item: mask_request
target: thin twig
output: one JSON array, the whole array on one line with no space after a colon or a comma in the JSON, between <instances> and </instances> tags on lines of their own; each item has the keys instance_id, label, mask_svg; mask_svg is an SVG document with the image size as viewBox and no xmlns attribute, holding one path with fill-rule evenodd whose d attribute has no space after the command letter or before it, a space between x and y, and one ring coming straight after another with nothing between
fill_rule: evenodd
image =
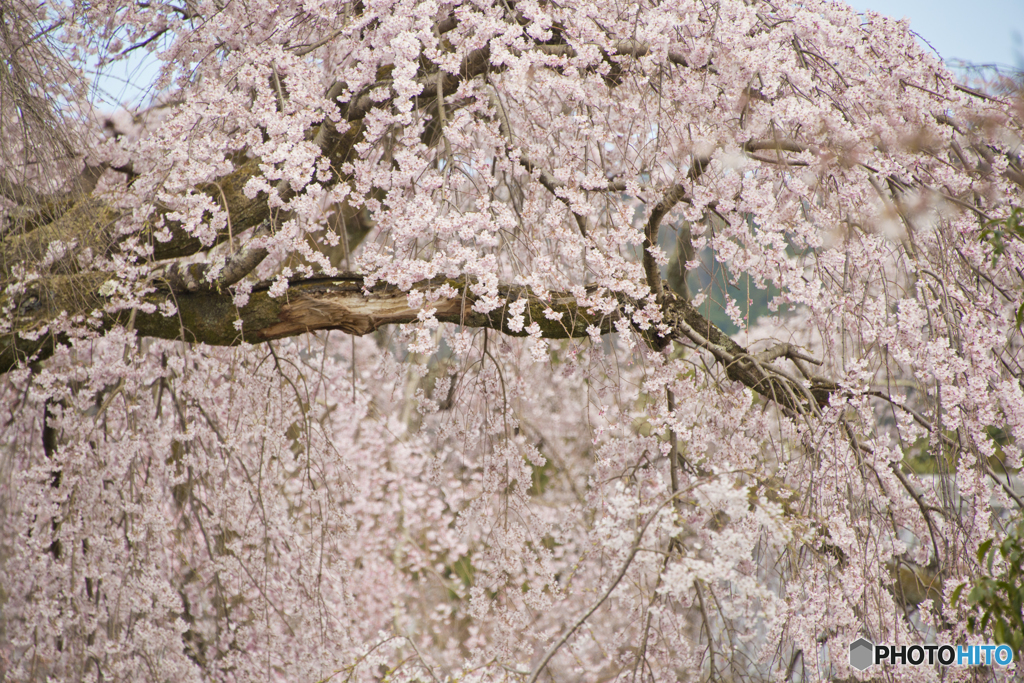
<instances>
[{"instance_id":1,"label":"thin twig","mask_svg":"<svg viewBox=\"0 0 1024 683\"><path fill-rule=\"evenodd\" d=\"M647 520L637 534L632 548L618 574L608 588L594 604L569 627L562 634L559 638L544 654L539 662L532 670L526 683L536 683L539 676L551 659L568 639L608 598L624 577L633 560L640 549L640 542L649 525L659 515L660 507Z\"/></svg>"}]
</instances>

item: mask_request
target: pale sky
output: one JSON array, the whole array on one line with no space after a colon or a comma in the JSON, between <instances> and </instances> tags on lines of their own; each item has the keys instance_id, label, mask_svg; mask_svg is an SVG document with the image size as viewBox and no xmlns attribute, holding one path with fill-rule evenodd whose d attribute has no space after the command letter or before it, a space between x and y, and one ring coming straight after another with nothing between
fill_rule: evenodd
<instances>
[{"instance_id":1,"label":"pale sky","mask_svg":"<svg viewBox=\"0 0 1024 683\"><path fill-rule=\"evenodd\" d=\"M1024 69L1024 0L848 0L859 12L869 9L898 18L909 17L912 29L930 44L948 64L960 59L977 64L993 64ZM151 64L137 62L123 65L109 71L95 82L103 93L98 93L101 107L113 107L120 102L133 101L137 103L146 99L145 85L155 77L155 70Z\"/></svg>"},{"instance_id":2,"label":"pale sky","mask_svg":"<svg viewBox=\"0 0 1024 683\"><path fill-rule=\"evenodd\" d=\"M849 3L859 11L872 10L897 18L908 17L912 29L930 43L947 63L960 58L978 64L995 64L1012 67L1024 68L1024 5L1024 0L853 0Z\"/></svg>"}]
</instances>

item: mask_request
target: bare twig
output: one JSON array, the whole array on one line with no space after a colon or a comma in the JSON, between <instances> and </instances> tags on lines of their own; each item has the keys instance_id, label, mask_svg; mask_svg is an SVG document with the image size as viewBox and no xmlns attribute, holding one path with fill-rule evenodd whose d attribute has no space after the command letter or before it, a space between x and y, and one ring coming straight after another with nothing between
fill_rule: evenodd
<instances>
[{"instance_id":1,"label":"bare twig","mask_svg":"<svg viewBox=\"0 0 1024 683\"><path fill-rule=\"evenodd\" d=\"M658 517L661 507L652 513L637 534L631 550L617 575L601 597L569 627L563 631L562 635L551 645L531 671L526 683L536 683L540 674L552 658L571 636L607 599L623 579L634 558L640 549L640 541L652 521Z\"/></svg>"}]
</instances>

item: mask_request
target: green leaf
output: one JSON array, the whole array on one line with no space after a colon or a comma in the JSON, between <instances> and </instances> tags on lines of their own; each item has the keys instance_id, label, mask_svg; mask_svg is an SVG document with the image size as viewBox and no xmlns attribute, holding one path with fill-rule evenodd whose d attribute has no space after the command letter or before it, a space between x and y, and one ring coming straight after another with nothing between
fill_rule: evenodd
<instances>
[{"instance_id":1,"label":"green leaf","mask_svg":"<svg viewBox=\"0 0 1024 683\"><path fill-rule=\"evenodd\" d=\"M999 644L1006 644L1007 642L1005 625L1002 620L996 620L993 629L994 640Z\"/></svg>"},{"instance_id":2,"label":"green leaf","mask_svg":"<svg viewBox=\"0 0 1024 683\"><path fill-rule=\"evenodd\" d=\"M966 583L960 583L954 590L951 597L951 606L955 607L962 592L966 585Z\"/></svg>"},{"instance_id":3,"label":"green leaf","mask_svg":"<svg viewBox=\"0 0 1024 683\"><path fill-rule=\"evenodd\" d=\"M983 562L985 556L993 544L994 539L988 539L981 544L978 549L977 554L977 558L979 562Z\"/></svg>"},{"instance_id":4,"label":"green leaf","mask_svg":"<svg viewBox=\"0 0 1024 683\"><path fill-rule=\"evenodd\" d=\"M986 601L989 596L988 584L987 583L988 580L984 578L978 581L980 582L972 588L968 595L968 601L973 604L977 605L984 601Z\"/></svg>"}]
</instances>

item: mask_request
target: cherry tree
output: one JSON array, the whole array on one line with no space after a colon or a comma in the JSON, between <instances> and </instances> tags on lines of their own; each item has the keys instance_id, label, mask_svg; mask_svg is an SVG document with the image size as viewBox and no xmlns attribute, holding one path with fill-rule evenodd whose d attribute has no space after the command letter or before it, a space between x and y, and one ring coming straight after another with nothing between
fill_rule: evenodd
<instances>
[{"instance_id":1,"label":"cherry tree","mask_svg":"<svg viewBox=\"0 0 1024 683\"><path fill-rule=\"evenodd\" d=\"M855 680L881 674L850 668L847 646L859 637L890 644L990 642L993 634L971 628L972 604L952 599L986 569L977 550L1020 518L1024 400L1020 329L1024 283L1024 102L1013 88L966 86L917 42L905 23L826 1L704 0L557 3L552 0L166 1L2 0L0 89L0 677L14 681L615 681ZM154 72L149 96L112 111L97 104L95 74L142 63ZM895 667L884 671L892 680L1008 679L1021 673L1011 667Z\"/></svg>"}]
</instances>

